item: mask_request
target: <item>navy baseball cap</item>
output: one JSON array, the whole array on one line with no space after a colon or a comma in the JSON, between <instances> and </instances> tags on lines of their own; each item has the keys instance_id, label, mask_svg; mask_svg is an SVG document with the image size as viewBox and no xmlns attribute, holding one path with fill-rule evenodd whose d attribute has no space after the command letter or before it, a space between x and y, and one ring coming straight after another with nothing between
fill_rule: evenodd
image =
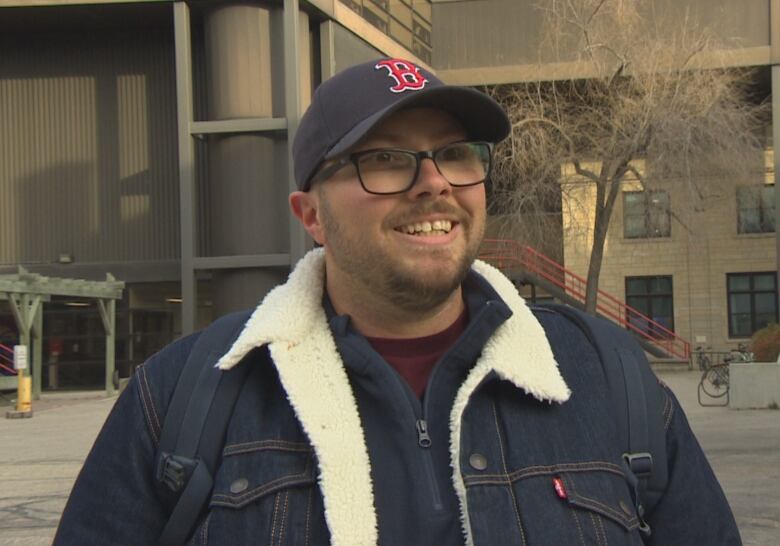
<instances>
[{"instance_id":1,"label":"navy baseball cap","mask_svg":"<svg viewBox=\"0 0 780 546\"><path fill-rule=\"evenodd\" d=\"M503 109L492 99L483 93L471 88L446 85L430 72L406 60L384 58L353 66L325 81L316 89L311 104L301 119L293 144L294 173L297 186L300 190L309 191L311 179L323 161L338 157L358 143L375 126L394 112L409 107L432 107L446 111L461 122L470 139L498 142L506 138L511 129L509 120Z\"/></svg>"}]
</instances>

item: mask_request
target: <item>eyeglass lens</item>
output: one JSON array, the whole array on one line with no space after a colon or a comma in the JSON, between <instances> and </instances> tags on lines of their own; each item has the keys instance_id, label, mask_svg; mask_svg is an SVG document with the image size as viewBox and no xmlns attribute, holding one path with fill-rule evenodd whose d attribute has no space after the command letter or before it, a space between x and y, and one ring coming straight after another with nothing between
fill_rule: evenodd
<instances>
[{"instance_id":1,"label":"eyeglass lens","mask_svg":"<svg viewBox=\"0 0 780 546\"><path fill-rule=\"evenodd\" d=\"M413 184L418 168L419 157L415 153L401 150L377 150L360 155L357 161L358 173L365 189L373 193L395 193L405 191ZM460 142L448 145L434 152L433 159L441 175L453 186L473 185L484 181L487 176L490 162L490 151L488 143L478 142Z\"/></svg>"}]
</instances>

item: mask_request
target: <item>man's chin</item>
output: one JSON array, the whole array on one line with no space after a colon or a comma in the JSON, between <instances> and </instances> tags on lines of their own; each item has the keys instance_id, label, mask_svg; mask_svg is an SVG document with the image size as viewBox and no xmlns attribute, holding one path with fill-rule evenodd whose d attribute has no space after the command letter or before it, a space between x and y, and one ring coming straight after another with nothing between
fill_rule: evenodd
<instances>
[{"instance_id":1,"label":"man's chin","mask_svg":"<svg viewBox=\"0 0 780 546\"><path fill-rule=\"evenodd\" d=\"M415 274L407 273L390 275L388 290L395 304L410 310L427 310L438 306L447 301L460 286L470 268L461 266L456 268L449 267L438 270L429 270Z\"/></svg>"}]
</instances>

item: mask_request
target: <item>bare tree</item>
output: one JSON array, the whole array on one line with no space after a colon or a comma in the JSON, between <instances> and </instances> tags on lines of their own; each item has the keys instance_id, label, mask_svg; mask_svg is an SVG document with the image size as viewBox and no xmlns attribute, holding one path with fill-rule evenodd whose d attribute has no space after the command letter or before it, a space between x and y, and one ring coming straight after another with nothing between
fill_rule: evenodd
<instances>
[{"instance_id":1,"label":"bare tree","mask_svg":"<svg viewBox=\"0 0 780 546\"><path fill-rule=\"evenodd\" d=\"M745 179L751 175L763 146L758 132L765 108L751 96L750 78L745 70L727 69L722 45L689 18L679 21L678 31L662 28L659 18L639 11L640 2L629 0L547 0L538 6L544 12L545 62L575 62L580 77L564 80L531 82L493 87L490 92L509 112L513 128L511 136L497 151L497 163L494 175L494 200L502 209L526 214L550 209L551 199L560 198L562 172L568 169L595 188L593 236L587 279L586 309L594 311L607 231L622 184L630 177L648 191L661 182L685 185L690 206L701 206L704 185L718 178ZM636 168L639 160L648 168Z\"/></svg>"}]
</instances>

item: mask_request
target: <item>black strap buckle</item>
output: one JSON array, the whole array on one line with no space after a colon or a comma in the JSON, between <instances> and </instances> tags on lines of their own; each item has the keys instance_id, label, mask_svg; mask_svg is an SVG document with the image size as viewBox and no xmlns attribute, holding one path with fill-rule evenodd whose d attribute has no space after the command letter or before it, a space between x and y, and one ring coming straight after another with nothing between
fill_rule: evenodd
<instances>
[{"instance_id":1,"label":"black strap buckle","mask_svg":"<svg viewBox=\"0 0 780 546\"><path fill-rule=\"evenodd\" d=\"M652 474L653 464L652 454L646 452L642 452L638 453L624 453L623 458L631 472L638 478L647 478Z\"/></svg>"},{"instance_id":2,"label":"black strap buckle","mask_svg":"<svg viewBox=\"0 0 780 546\"><path fill-rule=\"evenodd\" d=\"M172 492L176 493L182 490L188 481L194 469L197 465L197 461L189 458L169 453L163 452L157 465L156 480L168 487Z\"/></svg>"}]
</instances>

